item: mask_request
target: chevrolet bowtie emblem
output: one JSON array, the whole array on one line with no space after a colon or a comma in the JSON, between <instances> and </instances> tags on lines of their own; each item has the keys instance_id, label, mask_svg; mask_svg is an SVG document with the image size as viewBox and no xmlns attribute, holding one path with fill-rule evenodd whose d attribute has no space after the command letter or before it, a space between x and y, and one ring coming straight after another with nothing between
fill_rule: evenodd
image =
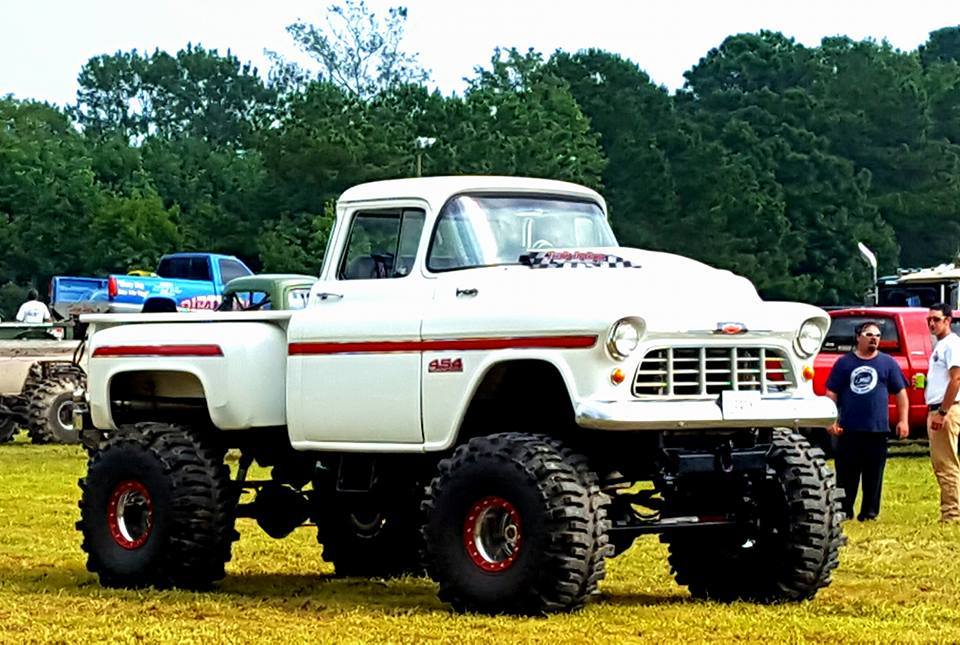
<instances>
[{"instance_id":1,"label":"chevrolet bowtie emblem","mask_svg":"<svg viewBox=\"0 0 960 645\"><path fill-rule=\"evenodd\" d=\"M737 322L719 322L715 333L720 334L733 335L746 333L747 329L743 323Z\"/></svg>"}]
</instances>

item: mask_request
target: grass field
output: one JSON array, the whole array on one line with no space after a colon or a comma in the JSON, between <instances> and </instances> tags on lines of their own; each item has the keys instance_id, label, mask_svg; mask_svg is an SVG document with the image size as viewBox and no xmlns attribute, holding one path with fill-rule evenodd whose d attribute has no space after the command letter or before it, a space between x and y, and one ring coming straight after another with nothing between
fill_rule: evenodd
<instances>
[{"instance_id":1,"label":"grass field","mask_svg":"<svg viewBox=\"0 0 960 645\"><path fill-rule=\"evenodd\" d=\"M491 617L454 614L437 600L430 580L410 578L391 581L337 579L324 561L311 528L302 528L283 541L271 540L251 520L239 520L240 535L226 579L215 592L202 593L106 590L86 571L74 523L78 517L76 480L85 469L85 459L79 447L34 446L21 440L0 446L0 642L165 642L194 643L405 642L442 641L508 643L521 642L734 641L927 641L960 642L960 527L937 525L937 494L928 459L919 449L888 461L883 513L876 524L846 523L848 540L832 585L808 603L772 606L694 602L669 576L664 549L654 537L643 538L627 553L610 563L600 599L579 613L541 618Z\"/></svg>"}]
</instances>

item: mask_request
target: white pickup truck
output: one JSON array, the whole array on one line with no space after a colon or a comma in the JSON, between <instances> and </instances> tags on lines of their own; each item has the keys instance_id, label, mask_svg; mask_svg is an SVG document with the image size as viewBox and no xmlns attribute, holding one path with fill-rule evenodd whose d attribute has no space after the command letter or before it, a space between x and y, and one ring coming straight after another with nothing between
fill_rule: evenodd
<instances>
[{"instance_id":1,"label":"white pickup truck","mask_svg":"<svg viewBox=\"0 0 960 645\"><path fill-rule=\"evenodd\" d=\"M90 570L107 586L207 586L224 575L238 517L254 517L271 536L282 537L308 521L316 524L324 555L340 575L384 576L425 570L438 583L440 597L462 611L539 613L579 608L597 589L606 562L643 533L661 533L675 578L696 596L767 601L808 599L829 582L842 540L839 494L821 453L795 432L799 427L828 426L837 416L833 403L812 393L812 361L830 321L822 310L804 304L762 302L749 280L678 256L619 247L608 224L605 203L597 192L565 182L505 177L442 177L384 181L357 186L343 193L322 270L305 310L182 314L90 315L87 347L88 393L78 392L76 409L91 456L82 488L80 528ZM273 468L267 482L246 479L252 462ZM224 458L230 448L241 454L233 479ZM256 491L252 503L239 503L243 489Z\"/></svg>"}]
</instances>

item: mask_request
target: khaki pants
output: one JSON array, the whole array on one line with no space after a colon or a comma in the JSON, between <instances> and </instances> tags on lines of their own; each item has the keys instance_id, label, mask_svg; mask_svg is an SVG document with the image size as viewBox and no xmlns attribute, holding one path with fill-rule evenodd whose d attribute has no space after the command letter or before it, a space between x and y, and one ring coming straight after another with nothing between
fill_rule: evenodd
<instances>
[{"instance_id":1,"label":"khaki pants","mask_svg":"<svg viewBox=\"0 0 960 645\"><path fill-rule=\"evenodd\" d=\"M929 414L927 426L930 450L933 469L941 491L940 499L941 521L960 521L960 459L957 454L958 442L958 433L960 433L960 405L952 405L940 430L933 430L930 425L933 414Z\"/></svg>"}]
</instances>

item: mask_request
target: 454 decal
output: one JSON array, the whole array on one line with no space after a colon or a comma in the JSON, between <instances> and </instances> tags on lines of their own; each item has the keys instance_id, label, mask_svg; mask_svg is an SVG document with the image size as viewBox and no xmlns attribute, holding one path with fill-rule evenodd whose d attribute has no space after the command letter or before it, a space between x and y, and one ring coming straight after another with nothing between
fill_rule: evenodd
<instances>
[{"instance_id":1,"label":"454 decal","mask_svg":"<svg viewBox=\"0 0 960 645\"><path fill-rule=\"evenodd\" d=\"M433 359L428 365L428 373L438 373L463 372L463 364L461 358L444 358L442 359Z\"/></svg>"}]
</instances>

